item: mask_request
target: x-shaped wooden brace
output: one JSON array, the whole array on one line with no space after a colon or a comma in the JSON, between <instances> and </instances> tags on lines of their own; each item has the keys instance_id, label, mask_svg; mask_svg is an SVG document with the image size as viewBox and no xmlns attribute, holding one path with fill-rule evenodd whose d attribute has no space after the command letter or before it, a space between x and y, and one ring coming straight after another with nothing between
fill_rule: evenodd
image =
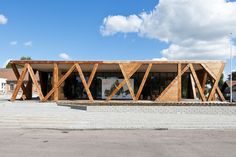
<instances>
[{"instance_id":1,"label":"x-shaped wooden brace","mask_svg":"<svg viewBox=\"0 0 236 157\"><path fill-rule=\"evenodd\" d=\"M89 89L90 86L95 75L98 65L99 64L95 64L89 78L88 83L87 83L85 79L81 68L79 64L74 64L66 73L49 92L45 97L43 100L43 101L47 101L49 97L53 94L57 87L58 89L61 85L69 76L75 69L78 71L80 77L86 92L88 96L90 101L93 101L93 98L91 93Z\"/></svg>"},{"instance_id":2,"label":"x-shaped wooden brace","mask_svg":"<svg viewBox=\"0 0 236 157\"><path fill-rule=\"evenodd\" d=\"M124 77L124 80L119 83L119 84L112 92L107 98L106 101L108 101L112 99L112 98L121 88L122 87L126 84L127 84L129 90L133 100L135 100L135 101L139 99L141 93L144 86L149 73L152 67L152 63L149 63L149 64L147 68L141 83L137 93L135 97L135 95L130 83L129 80L135 72L139 69L142 64L139 64L133 67L133 68L127 75L124 68L122 65L123 64L119 64L121 71Z\"/></svg>"},{"instance_id":3,"label":"x-shaped wooden brace","mask_svg":"<svg viewBox=\"0 0 236 157\"><path fill-rule=\"evenodd\" d=\"M20 89L21 88L26 91L26 89L23 83L25 77L28 70L30 76L32 80L35 85L37 91L39 95L40 100L43 100L44 98L43 94L42 93L36 77L32 68L30 65L31 64L26 63L24 67L20 76L18 74L19 74L18 70L14 68L17 68L13 66L13 71L15 72L16 76L18 79L18 81L15 89L12 96L11 101L14 101L15 100L18 93ZM18 73L17 75L17 71Z\"/></svg>"},{"instance_id":4,"label":"x-shaped wooden brace","mask_svg":"<svg viewBox=\"0 0 236 157\"><path fill-rule=\"evenodd\" d=\"M177 75L174 79L164 90L156 99L155 101L158 101L162 98L160 97L164 97L162 96L167 93L167 91L171 88L174 83L176 83L177 80L178 82L179 77L183 75L189 68L189 64L187 65L182 69L184 70L181 70L181 73Z\"/></svg>"},{"instance_id":5,"label":"x-shaped wooden brace","mask_svg":"<svg viewBox=\"0 0 236 157\"><path fill-rule=\"evenodd\" d=\"M216 77L215 75L208 67L206 64L201 64L201 65L211 77L213 80L212 79L213 86L209 95L208 100L209 101L211 101L212 100L215 93L216 92L217 92L219 96L222 101L225 101L225 99L221 91L218 86L219 81L224 68L224 65L222 64L218 74Z\"/></svg>"}]
</instances>

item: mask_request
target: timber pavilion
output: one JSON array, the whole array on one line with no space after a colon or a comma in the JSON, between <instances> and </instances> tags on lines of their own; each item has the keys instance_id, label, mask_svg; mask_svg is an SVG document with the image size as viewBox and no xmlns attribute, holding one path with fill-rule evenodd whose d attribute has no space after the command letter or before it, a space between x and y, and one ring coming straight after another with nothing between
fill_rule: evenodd
<instances>
[{"instance_id":1,"label":"timber pavilion","mask_svg":"<svg viewBox=\"0 0 236 157\"><path fill-rule=\"evenodd\" d=\"M122 101L131 100L135 102L147 100L157 102L180 102L185 100L200 101L223 101L225 100L218 86L219 81L224 68L224 61L208 61L204 60L198 61L130 61L60 61L26 60L14 60L9 61L17 79L17 84L10 101L15 101L21 87L22 91L23 91L22 98L28 100L32 99L32 83L35 87L40 101L45 101L52 100L56 101L63 100L88 100L88 102L93 102L97 100L108 102L112 100ZM26 75L28 75L28 79L27 83L24 83L24 79ZM38 80L36 77L36 71L39 76ZM19 73L19 69L21 69L21 73Z\"/></svg>"}]
</instances>

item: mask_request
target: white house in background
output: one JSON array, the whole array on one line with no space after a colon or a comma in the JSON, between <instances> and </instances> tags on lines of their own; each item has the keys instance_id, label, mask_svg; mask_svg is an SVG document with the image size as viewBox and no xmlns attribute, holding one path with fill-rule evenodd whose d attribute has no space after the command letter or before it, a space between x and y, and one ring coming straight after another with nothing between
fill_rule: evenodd
<instances>
[{"instance_id":1,"label":"white house in background","mask_svg":"<svg viewBox=\"0 0 236 157\"><path fill-rule=\"evenodd\" d=\"M5 94L6 92L6 87L7 79L3 78L0 78L0 94Z\"/></svg>"}]
</instances>

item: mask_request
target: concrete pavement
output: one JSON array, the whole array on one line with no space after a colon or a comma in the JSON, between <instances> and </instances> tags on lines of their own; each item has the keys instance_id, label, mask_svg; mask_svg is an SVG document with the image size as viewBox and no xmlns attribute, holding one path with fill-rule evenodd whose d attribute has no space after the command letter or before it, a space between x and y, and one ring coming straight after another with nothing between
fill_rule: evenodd
<instances>
[{"instance_id":1,"label":"concrete pavement","mask_svg":"<svg viewBox=\"0 0 236 157\"><path fill-rule=\"evenodd\" d=\"M156 156L165 157L236 157L236 130L154 130L84 130L86 131L54 130L28 129L0 129L0 156L3 157L61 157L76 157L80 156L87 157L133 157L131 156L140 157L158 157Z\"/></svg>"},{"instance_id":2,"label":"concrete pavement","mask_svg":"<svg viewBox=\"0 0 236 157\"><path fill-rule=\"evenodd\" d=\"M87 107L87 110L72 109L69 107L59 106L55 103L41 103L34 101L17 101L13 103L6 101L0 101L0 128L38 128L61 129L156 129L160 128L177 129L236 129L236 106L147 106L149 107L141 106L94 106Z\"/></svg>"}]
</instances>

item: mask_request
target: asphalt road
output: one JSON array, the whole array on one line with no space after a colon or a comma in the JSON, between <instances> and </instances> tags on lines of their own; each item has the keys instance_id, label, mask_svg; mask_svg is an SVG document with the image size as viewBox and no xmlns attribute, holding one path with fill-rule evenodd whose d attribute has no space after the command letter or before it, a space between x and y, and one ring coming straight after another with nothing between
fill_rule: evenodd
<instances>
[{"instance_id":1,"label":"asphalt road","mask_svg":"<svg viewBox=\"0 0 236 157\"><path fill-rule=\"evenodd\" d=\"M73 156L94 157L92 156L101 157L112 157L114 156L127 157L174 157L236 157L236 130L51 130L29 129L0 129L0 157L69 157Z\"/></svg>"}]
</instances>

